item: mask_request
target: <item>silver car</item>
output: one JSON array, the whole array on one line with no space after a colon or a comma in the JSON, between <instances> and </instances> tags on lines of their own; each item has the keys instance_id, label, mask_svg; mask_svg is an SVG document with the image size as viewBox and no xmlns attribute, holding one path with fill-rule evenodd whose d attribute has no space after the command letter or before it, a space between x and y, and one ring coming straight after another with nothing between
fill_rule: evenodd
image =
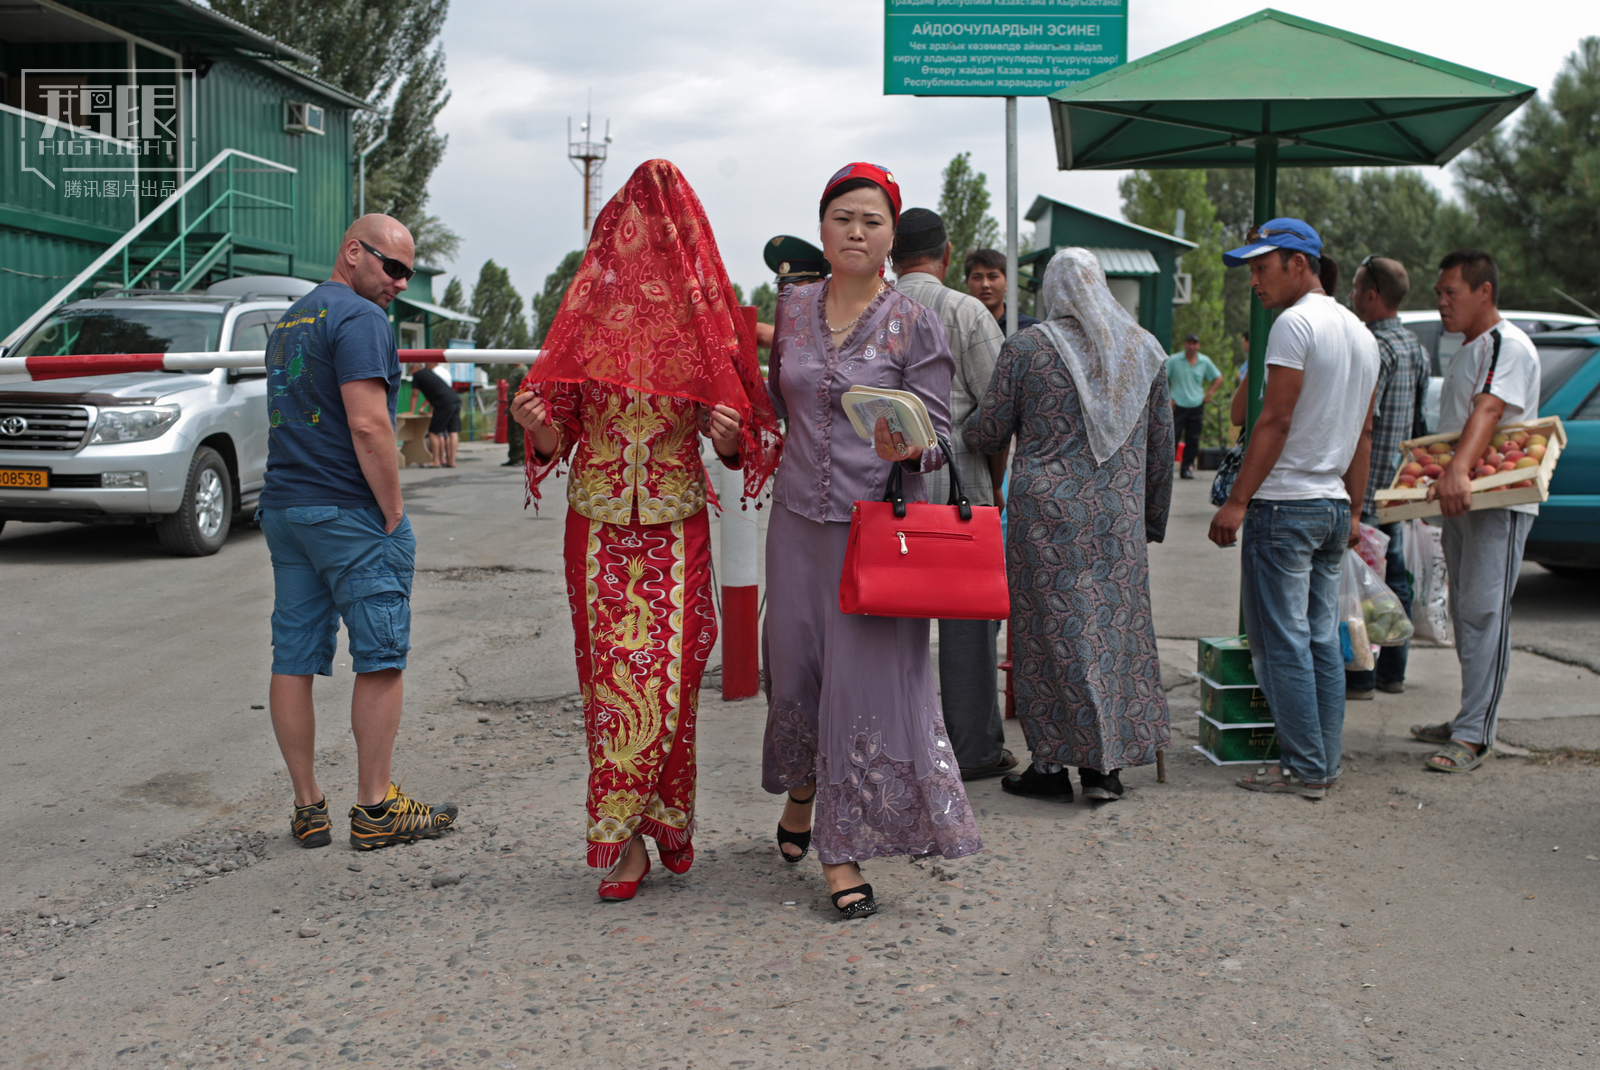
<instances>
[{"instance_id":1,"label":"silver car","mask_svg":"<svg viewBox=\"0 0 1600 1070\"><path fill-rule=\"evenodd\" d=\"M250 515L264 482L268 428L265 369L220 369L207 372L122 373L40 381L0 381L0 529L8 521L153 524L165 548L184 556L210 555L220 550L236 517ZM265 350L268 334L293 301L314 285L298 279L258 276L221 282L202 294L127 290L64 305L6 356Z\"/></svg>"}]
</instances>

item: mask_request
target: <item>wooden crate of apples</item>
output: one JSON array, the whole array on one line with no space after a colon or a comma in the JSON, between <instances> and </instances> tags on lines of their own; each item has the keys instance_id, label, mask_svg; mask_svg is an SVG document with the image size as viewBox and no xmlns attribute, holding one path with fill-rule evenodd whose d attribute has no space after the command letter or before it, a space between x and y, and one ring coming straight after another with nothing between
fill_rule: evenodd
<instances>
[{"instance_id":1,"label":"wooden crate of apples","mask_svg":"<svg viewBox=\"0 0 1600 1070\"><path fill-rule=\"evenodd\" d=\"M1510 422L1499 425L1471 474L1471 510L1540 502L1548 499L1550 479L1567 437L1559 417L1548 417L1530 421ZM1437 501L1427 501L1428 491L1454 457L1455 435L1431 435L1400 443L1404 458L1390 487L1375 494L1380 524L1442 514Z\"/></svg>"}]
</instances>

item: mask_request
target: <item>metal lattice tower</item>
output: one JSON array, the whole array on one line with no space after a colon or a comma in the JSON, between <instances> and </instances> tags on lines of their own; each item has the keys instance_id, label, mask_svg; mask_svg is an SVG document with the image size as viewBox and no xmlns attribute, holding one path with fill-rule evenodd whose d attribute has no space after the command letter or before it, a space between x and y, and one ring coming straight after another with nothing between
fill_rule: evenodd
<instances>
[{"instance_id":1,"label":"metal lattice tower","mask_svg":"<svg viewBox=\"0 0 1600 1070\"><path fill-rule=\"evenodd\" d=\"M598 140L593 139L591 112L581 125L578 139L573 139L570 117L568 123L569 159L584 178L583 225L585 236L590 232L601 201L601 175L610 142L608 119L604 136Z\"/></svg>"}]
</instances>

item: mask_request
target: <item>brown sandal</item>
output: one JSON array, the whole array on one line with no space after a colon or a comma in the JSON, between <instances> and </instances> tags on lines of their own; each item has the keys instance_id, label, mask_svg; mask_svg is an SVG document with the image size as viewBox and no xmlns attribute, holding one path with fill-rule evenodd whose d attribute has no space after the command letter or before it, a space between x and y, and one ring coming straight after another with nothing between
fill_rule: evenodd
<instances>
[{"instance_id":1,"label":"brown sandal","mask_svg":"<svg viewBox=\"0 0 1600 1070\"><path fill-rule=\"evenodd\" d=\"M1440 749L1428 758L1425 763L1426 768L1436 771L1451 773L1468 772L1477 768L1491 756L1491 748L1485 745L1482 751L1476 751L1473 746L1451 739ZM1450 764L1443 764L1447 760Z\"/></svg>"}]
</instances>

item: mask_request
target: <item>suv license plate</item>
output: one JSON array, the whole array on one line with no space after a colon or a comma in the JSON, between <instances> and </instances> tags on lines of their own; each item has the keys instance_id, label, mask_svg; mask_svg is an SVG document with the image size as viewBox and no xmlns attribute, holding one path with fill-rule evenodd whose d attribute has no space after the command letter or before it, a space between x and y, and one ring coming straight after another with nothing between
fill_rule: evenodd
<instances>
[{"instance_id":1,"label":"suv license plate","mask_svg":"<svg viewBox=\"0 0 1600 1070\"><path fill-rule=\"evenodd\" d=\"M38 490L49 489L49 469L22 469L0 468L0 489L23 489Z\"/></svg>"}]
</instances>

